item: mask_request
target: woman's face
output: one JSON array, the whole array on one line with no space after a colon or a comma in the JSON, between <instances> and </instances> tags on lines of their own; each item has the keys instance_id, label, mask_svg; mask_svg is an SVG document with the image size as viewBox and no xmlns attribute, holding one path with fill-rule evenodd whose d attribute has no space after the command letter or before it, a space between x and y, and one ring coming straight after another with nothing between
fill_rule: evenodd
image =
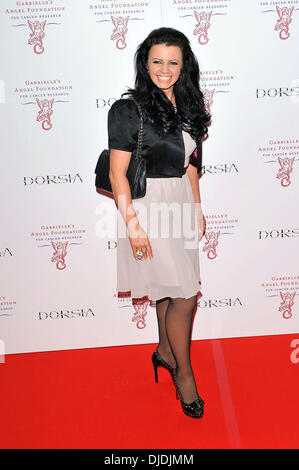
<instances>
[{"instance_id":1,"label":"woman's face","mask_svg":"<svg viewBox=\"0 0 299 470\"><path fill-rule=\"evenodd\" d=\"M178 79L182 68L183 58L181 49L177 46L167 46L163 43L158 45L153 45L150 50L147 63L149 75L152 80L166 95L170 99L172 95L174 85Z\"/></svg>"}]
</instances>

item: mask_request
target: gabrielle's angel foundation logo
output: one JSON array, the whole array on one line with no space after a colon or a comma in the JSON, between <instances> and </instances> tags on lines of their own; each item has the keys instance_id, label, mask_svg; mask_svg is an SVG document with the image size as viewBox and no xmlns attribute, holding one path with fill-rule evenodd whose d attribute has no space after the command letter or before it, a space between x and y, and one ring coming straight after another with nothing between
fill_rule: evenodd
<instances>
[{"instance_id":1,"label":"gabrielle's angel foundation logo","mask_svg":"<svg viewBox=\"0 0 299 470\"><path fill-rule=\"evenodd\" d=\"M207 113L211 114L211 107L213 103L213 99L215 91L215 89L204 89L203 93L203 97L205 106Z\"/></svg>"},{"instance_id":2,"label":"gabrielle's angel foundation logo","mask_svg":"<svg viewBox=\"0 0 299 470\"><path fill-rule=\"evenodd\" d=\"M78 227L74 224L67 224L63 225L43 225L35 232L31 232L31 239L35 240L37 248L42 248L46 250L46 258L48 262L50 261L55 264L55 266L58 271L64 271L67 267L66 259L69 250L78 247L84 243L84 237L86 233L86 229Z\"/></svg>"},{"instance_id":3,"label":"gabrielle's angel foundation logo","mask_svg":"<svg viewBox=\"0 0 299 470\"><path fill-rule=\"evenodd\" d=\"M113 41L116 41L116 45L117 49L125 49L127 45L126 43L125 36L127 34L128 30L127 26L129 20L129 16L128 16L124 18L121 16L117 17L111 16L111 19L114 26L114 29L110 39Z\"/></svg>"},{"instance_id":4,"label":"gabrielle's angel foundation logo","mask_svg":"<svg viewBox=\"0 0 299 470\"><path fill-rule=\"evenodd\" d=\"M220 231L214 232L213 231L205 234L206 241L203 249L204 252L207 252L207 255L208 259L214 259L217 257L216 248L219 242L218 239L219 239Z\"/></svg>"},{"instance_id":5,"label":"gabrielle's angel foundation logo","mask_svg":"<svg viewBox=\"0 0 299 470\"><path fill-rule=\"evenodd\" d=\"M204 11L199 12L195 10L194 11L194 15L197 21L197 23L194 29L193 34L193 35L198 36L198 40L199 44L203 45L207 44L209 40L208 35L208 29L209 29L211 25L210 20L212 13L212 11L208 12Z\"/></svg>"},{"instance_id":6,"label":"gabrielle's angel foundation logo","mask_svg":"<svg viewBox=\"0 0 299 470\"><path fill-rule=\"evenodd\" d=\"M225 96L225 94L229 94L230 92L233 81L235 78L234 74L227 70L226 70L219 64L214 68L202 69L200 73L200 78L199 82L203 93L203 98L206 111L211 115L213 120L212 107L216 101L216 97Z\"/></svg>"},{"instance_id":7,"label":"gabrielle's angel foundation logo","mask_svg":"<svg viewBox=\"0 0 299 470\"><path fill-rule=\"evenodd\" d=\"M36 121L41 122L42 128L45 130L49 130L52 128L51 117L52 113L53 115L53 109L54 98L50 99L51 100L46 99L40 100L37 97L36 100L39 108L38 114L36 118Z\"/></svg>"},{"instance_id":8,"label":"gabrielle's angel foundation logo","mask_svg":"<svg viewBox=\"0 0 299 470\"><path fill-rule=\"evenodd\" d=\"M274 28L275 31L279 31L279 35L280 39L284 40L289 38L290 35L289 30L289 25L292 21L291 15L293 14L294 6L290 7L285 7L281 8L277 6L276 5L276 10L279 18L278 18Z\"/></svg>"},{"instance_id":9,"label":"gabrielle's angel foundation logo","mask_svg":"<svg viewBox=\"0 0 299 470\"><path fill-rule=\"evenodd\" d=\"M62 270L66 268L65 258L67 254L67 249L68 241L64 242L65 243L60 242L54 243L56 242L51 241L51 244L54 250L54 252L52 256L51 261L56 263L56 268L60 270Z\"/></svg>"},{"instance_id":10,"label":"gabrielle's angel foundation logo","mask_svg":"<svg viewBox=\"0 0 299 470\"><path fill-rule=\"evenodd\" d=\"M276 176L276 178L281 179L281 186L286 187L290 185L291 184L290 175L293 169L293 165L295 157L291 158L282 158L278 157L278 161L280 165L279 171L278 172Z\"/></svg>"},{"instance_id":11,"label":"gabrielle's angel foundation logo","mask_svg":"<svg viewBox=\"0 0 299 470\"><path fill-rule=\"evenodd\" d=\"M234 235L236 226L238 222L238 218L227 213L223 213L215 214L205 214L206 222L206 230L204 235L205 239L205 243L202 249L202 251L206 253L209 260L213 260L217 258L218 254L217 252L220 246L220 234L222 242L221 245L225 244L225 235Z\"/></svg>"},{"instance_id":12,"label":"gabrielle's angel foundation logo","mask_svg":"<svg viewBox=\"0 0 299 470\"><path fill-rule=\"evenodd\" d=\"M132 322L135 322L138 329L142 329L146 327L145 317L147 314L147 309L149 305L150 301L147 299L137 302L132 302L135 311L133 315Z\"/></svg>"},{"instance_id":13,"label":"gabrielle's angel foundation logo","mask_svg":"<svg viewBox=\"0 0 299 470\"><path fill-rule=\"evenodd\" d=\"M28 111L23 111L25 107L33 107L27 115L28 117L30 113L30 119L34 120L36 125L42 130L48 131L52 129L59 113L61 105L71 103L72 99L72 94L73 85L68 83L64 83L60 78L50 78L34 79L26 80L21 83L14 86L14 93L23 109L22 113ZM55 116L54 123L52 123L55 109Z\"/></svg>"},{"instance_id":14,"label":"gabrielle's angel foundation logo","mask_svg":"<svg viewBox=\"0 0 299 470\"><path fill-rule=\"evenodd\" d=\"M268 298L273 298L274 302L273 307L276 311L280 312L283 319L290 319L294 316L295 301L295 297L299 292L299 275L281 275L277 276L273 276L268 280L261 283L261 287L264 289L265 293Z\"/></svg>"},{"instance_id":15,"label":"gabrielle's angel foundation logo","mask_svg":"<svg viewBox=\"0 0 299 470\"><path fill-rule=\"evenodd\" d=\"M116 3L112 0L101 0L101 3L93 4L89 4L88 8L91 18L95 19L96 23L101 24L101 28L107 28L105 33L107 40L113 41L113 46L115 45L116 49L120 51L126 49L127 43L132 36L131 25L133 29L135 24L138 28L137 23L141 22L148 19L151 21L152 17L155 17L155 13L160 14L160 3L155 0L148 0L145 2L124 2ZM104 39L102 32L100 40ZM130 34L128 37L127 35L130 29ZM107 42L107 48L109 45Z\"/></svg>"},{"instance_id":16,"label":"gabrielle's angel foundation logo","mask_svg":"<svg viewBox=\"0 0 299 470\"><path fill-rule=\"evenodd\" d=\"M44 52L44 48L43 41L45 34L44 29L45 31L46 20L42 21L43 22L37 21L33 21L27 20L31 31L30 38L29 36L28 43L29 45L33 45L33 49L36 54L41 54Z\"/></svg>"},{"instance_id":17,"label":"gabrielle's angel foundation logo","mask_svg":"<svg viewBox=\"0 0 299 470\"><path fill-rule=\"evenodd\" d=\"M295 293L288 292L284 293L280 291L280 296L282 300L282 301L278 309L282 314L283 318L287 319L292 317L292 307L294 304L294 298L296 293L294 292Z\"/></svg>"},{"instance_id":18,"label":"gabrielle's angel foundation logo","mask_svg":"<svg viewBox=\"0 0 299 470\"><path fill-rule=\"evenodd\" d=\"M23 47L22 50L27 54L23 49L27 48L30 52L39 55L43 55L45 51L45 38L49 44L49 37L51 40L51 28L59 27L63 27L64 14L68 14L69 10L69 6L63 6L64 0L6 0L1 2L1 15L3 12L7 20L7 23L14 31L21 30L25 32L17 36L22 40ZM4 24L0 25L3 29ZM76 3L68 1L67 3ZM50 40L50 47L52 45Z\"/></svg>"},{"instance_id":19,"label":"gabrielle's angel foundation logo","mask_svg":"<svg viewBox=\"0 0 299 470\"><path fill-rule=\"evenodd\" d=\"M277 139L270 139L265 144L261 144L258 148L259 155L263 158L264 163L271 166L275 164L275 168L271 172L271 177L280 180L281 187L286 188L291 185L291 173L293 172L295 163L299 161L299 138L279 138Z\"/></svg>"}]
</instances>

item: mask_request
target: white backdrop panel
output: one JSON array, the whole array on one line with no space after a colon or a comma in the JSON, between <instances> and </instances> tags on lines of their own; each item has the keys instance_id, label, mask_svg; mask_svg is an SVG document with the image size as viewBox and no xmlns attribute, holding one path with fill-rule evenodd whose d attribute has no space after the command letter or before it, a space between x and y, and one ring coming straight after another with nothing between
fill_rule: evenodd
<instances>
[{"instance_id":1,"label":"white backdrop panel","mask_svg":"<svg viewBox=\"0 0 299 470\"><path fill-rule=\"evenodd\" d=\"M4 0L0 14L0 85L2 221L0 244L1 281L0 296L0 338L4 341L6 354L13 353L148 343L157 341L157 326L154 307L135 308L129 299L116 299L116 211L114 202L96 193L94 187L94 169L99 152L107 146L107 114L109 107L134 81L133 59L137 46L152 29L162 26L176 27L188 36L199 63L201 72L200 83L212 116L209 138L203 143L203 174L200 180L202 203L207 222L206 236L200 243L200 262L203 294L199 301L193 329L193 339L250 336L298 332L298 176L299 143L298 126L299 81L298 72L298 35L299 1L277 2L278 10L271 2L171 0L117 1L54 0L30 6L23 2ZM99 235L106 223L109 230L104 238Z\"/></svg>"}]
</instances>

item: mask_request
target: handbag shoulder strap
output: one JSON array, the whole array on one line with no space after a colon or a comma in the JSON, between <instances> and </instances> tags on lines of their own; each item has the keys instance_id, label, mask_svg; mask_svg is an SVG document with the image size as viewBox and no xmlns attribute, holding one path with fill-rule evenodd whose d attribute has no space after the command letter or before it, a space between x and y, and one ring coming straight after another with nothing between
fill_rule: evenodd
<instances>
[{"instance_id":1,"label":"handbag shoulder strap","mask_svg":"<svg viewBox=\"0 0 299 470\"><path fill-rule=\"evenodd\" d=\"M141 156L142 148L143 130L144 125L143 120L142 110L141 106L136 100L133 96L129 99L132 99L136 105L138 109L140 120L140 128L138 132L137 150L136 153L136 160L137 160L142 157Z\"/></svg>"}]
</instances>

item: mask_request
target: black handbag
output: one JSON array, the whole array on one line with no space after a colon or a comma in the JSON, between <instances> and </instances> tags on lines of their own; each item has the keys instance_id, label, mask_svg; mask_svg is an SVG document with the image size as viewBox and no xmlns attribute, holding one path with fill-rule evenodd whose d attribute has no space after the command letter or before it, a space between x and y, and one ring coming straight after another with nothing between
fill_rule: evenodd
<instances>
[{"instance_id":1,"label":"black handbag","mask_svg":"<svg viewBox=\"0 0 299 470\"><path fill-rule=\"evenodd\" d=\"M138 134L137 148L132 153L126 175L128 179L131 191L131 195L132 199L144 197L146 193L146 161L141 155L142 150L143 120L141 105L132 97L131 99L134 101L138 109L140 120L140 128ZM95 180L95 185L97 189L102 190L109 193L109 195L113 195L111 183L109 178L110 160L110 150L105 148L100 155L95 170L96 177Z\"/></svg>"}]
</instances>

